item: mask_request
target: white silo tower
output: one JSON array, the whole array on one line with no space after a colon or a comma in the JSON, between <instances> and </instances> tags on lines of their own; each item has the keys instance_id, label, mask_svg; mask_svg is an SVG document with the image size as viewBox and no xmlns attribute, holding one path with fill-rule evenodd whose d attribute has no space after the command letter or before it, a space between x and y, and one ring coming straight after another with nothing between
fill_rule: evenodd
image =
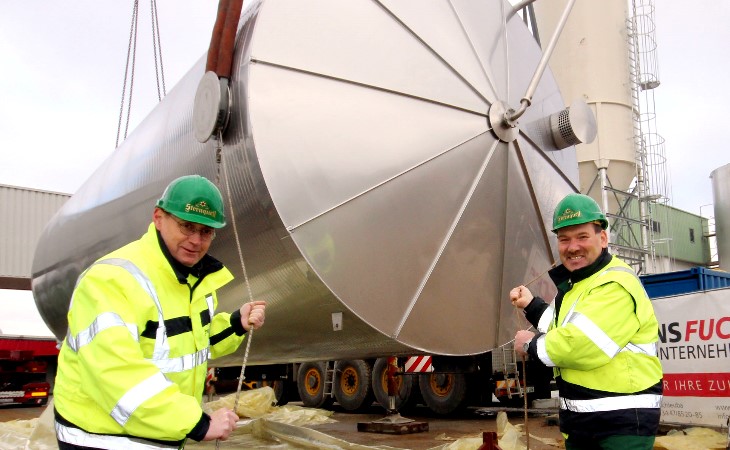
<instances>
[{"instance_id":1,"label":"white silo tower","mask_svg":"<svg viewBox=\"0 0 730 450\"><path fill-rule=\"evenodd\" d=\"M597 137L592 143L576 145L576 152L579 165L580 191L594 198L607 213L612 226L611 241L613 249L641 273L656 271L655 248L657 240L653 234L652 214L659 210L653 206L667 201L663 139L655 132L653 91L659 84L656 65L653 19L653 6L650 0L619 1L583 0L575 3L550 60L550 66L565 100L583 99L593 111L597 126ZM541 0L533 3L540 36L550 36L569 0ZM634 240L627 240L625 236L634 236Z\"/></svg>"},{"instance_id":2,"label":"white silo tower","mask_svg":"<svg viewBox=\"0 0 730 450\"><path fill-rule=\"evenodd\" d=\"M612 212L616 210L616 202L607 203L601 187L607 186L622 190L628 189L636 173L635 152L633 138L631 84L629 79L628 40L626 30L627 4L621 1L601 1L594 0L576 2L550 60L550 66L566 101L581 98L590 106L596 118L598 130L597 138L591 144L581 144L576 148L579 163L581 191L592 196L605 208ZM540 36L547 36L551 34L565 7L567 0L541 0L534 3Z\"/></svg>"}]
</instances>

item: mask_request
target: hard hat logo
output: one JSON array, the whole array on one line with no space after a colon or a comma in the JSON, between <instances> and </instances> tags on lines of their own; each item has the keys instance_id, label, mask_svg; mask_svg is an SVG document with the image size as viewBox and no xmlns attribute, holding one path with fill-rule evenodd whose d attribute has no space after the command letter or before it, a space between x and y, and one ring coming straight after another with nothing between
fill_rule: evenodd
<instances>
[{"instance_id":1,"label":"hard hat logo","mask_svg":"<svg viewBox=\"0 0 730 450\"><path fill-rule=\"evenodd\" d=\"M191 211L196 213L206 215L215 218L218 212L210 209L205 201L201 201L194 205L188 203L185 207L185 212L191 212Z\"/></svg>"},{"instance_id":2,"label":"hard hat logo","mask_svg":"<svg viewBox=\"0 0 730 450\"><path fill-rule=\"evenodd\" d=\"M559 224L566 220L573 219L581 217L581 211L573 211L572 209L568 208L561 214L561 215L556 218L556 222Z\"/></svg>"},{"instance_id":3,"label":"hard hat logo","mask_svg":"<svg viewBox=\"0 0 730 450\"><path fill-rule=\"evenodd\" d=\"M215 228L222 228L226 223L222 197L217 187L207 179L198 175L190 175L175 179L170 183L157 203L158 207L183 220L201 224Z\"/></svg>"}]
</instances>

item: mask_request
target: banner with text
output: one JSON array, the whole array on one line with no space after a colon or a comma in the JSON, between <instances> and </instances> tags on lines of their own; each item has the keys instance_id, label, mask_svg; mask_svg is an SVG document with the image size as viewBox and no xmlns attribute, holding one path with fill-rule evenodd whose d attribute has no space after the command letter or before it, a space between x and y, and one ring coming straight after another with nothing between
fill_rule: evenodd
<instances>
[{"instance_id":1,"label":"banner with text","mask_svg":"<svg viewBox=\"0 0 730 450\"><path fill-rule=\"evenodd\" d=\"M664 393L661 422L668 423L703 425L715 427L725 426L730 416L730 288L655 299L652 301L659 324L659 355L664 371Z\"/></svg>"}]
</instances>

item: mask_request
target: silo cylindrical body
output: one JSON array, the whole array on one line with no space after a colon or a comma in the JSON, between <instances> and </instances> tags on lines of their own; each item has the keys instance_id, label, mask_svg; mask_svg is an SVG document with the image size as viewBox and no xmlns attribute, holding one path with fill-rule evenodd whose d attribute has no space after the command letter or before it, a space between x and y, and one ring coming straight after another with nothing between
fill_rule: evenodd
<instances>
[{"instance_id":1,"label":"silo cylindrical body","mask_svg":"<svg viewBox=\"0 0 730 450\"><path fill-rule=\"evenodd\" d=\"M712 182L715 223L715 229L719 266L720 270L730 271L730 163L723 166L712 171L710 175Z\"/></svg>"}]
</instances>

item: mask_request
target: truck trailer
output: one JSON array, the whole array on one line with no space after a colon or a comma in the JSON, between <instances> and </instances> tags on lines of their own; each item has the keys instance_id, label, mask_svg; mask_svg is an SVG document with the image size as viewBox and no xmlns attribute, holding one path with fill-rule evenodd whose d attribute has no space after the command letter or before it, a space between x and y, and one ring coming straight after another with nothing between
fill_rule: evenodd
<instances>
[{"instance_id":1,"label":"truck trailer","mask_svg":"<svg viewBox=\"0 0 730 450\"><path fill-rule=\"evenodd\" d=\"M0 405L21 404L42 406L46 404L51 393L57 360L58 350L55 338L32 337L7 335L0 335Z\"/></svg>"},{"instance_id":2,"label":"truck trailer","mask_svg":"<svg viewBox=\"0 0 730 450\"><path fill-rule=\"evenodd\" d=\"M510 344L493 351L473 356L456 357L436 355L427 355L322 361L247 367L245 375L249 387L270 386L274 389L279 406L299 399L306 407L326 408L337 402L344 411L356 412L367 411L375 401L386 410L390 408L388 388L388 369L391 364L395 366L394 375L396 388L395 403L396 410L405 411L421 403L438 415L448 415L460 411L469 406L490 406L496 401L507 407L521 407L524 403L523 395L527 395L529 401L550 398L553 389L552 370L539 363L517 360ZM215 388L218 393L236 389L241 367L215 368Z\"/></svg>"}]
</instances>

